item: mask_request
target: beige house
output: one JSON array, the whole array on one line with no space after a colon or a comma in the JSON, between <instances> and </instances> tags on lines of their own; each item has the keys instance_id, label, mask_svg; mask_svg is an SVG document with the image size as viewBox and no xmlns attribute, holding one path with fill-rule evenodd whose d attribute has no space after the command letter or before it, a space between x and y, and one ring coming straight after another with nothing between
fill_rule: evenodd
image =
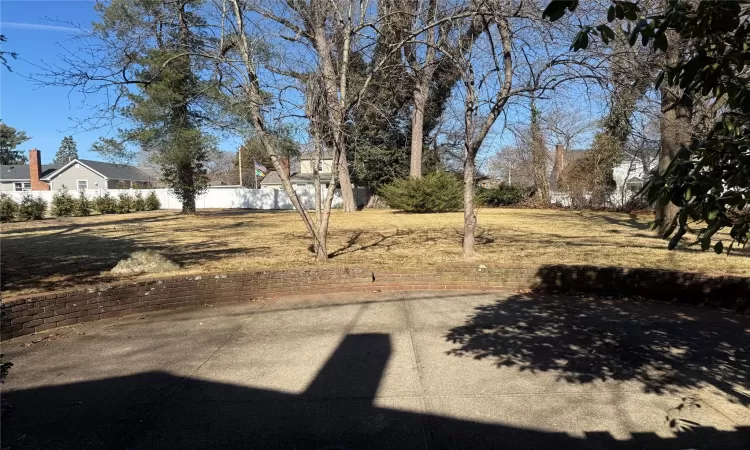
<instances>
[{"instance_id":1,"label":"beige house","mask_svg":"<svg viewBox=\"0 0 750 450\"><path fill-rule=\"evenodd\" d=\"M300 171L295 173L290 173L290 180L295 189L305 188L312 190L314 187L314 176L313 169L314 159L312 155L303 155L300 159ZM322 187L327 189L331 178L331 172L333 165L332 157L328 154L324 154L318 164L318 170ZM270 171L260 183L261 189L283 189L282 181L279 175L276 171Z\"/></svg>"}]
</instances>

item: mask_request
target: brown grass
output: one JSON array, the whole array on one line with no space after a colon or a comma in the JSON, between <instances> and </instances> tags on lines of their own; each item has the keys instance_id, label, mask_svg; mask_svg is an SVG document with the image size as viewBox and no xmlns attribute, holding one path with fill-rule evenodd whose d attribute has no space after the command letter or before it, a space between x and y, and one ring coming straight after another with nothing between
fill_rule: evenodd
<instances>
[{"instance_id":1,"label":"brown grass","mask_svg":"<svg viewBox=\"0 0 750 450\"><path fill-rule=\"evenodd\" d=\"M3 225L1 246L2 284L5 296L29 292L50 290L116 280L108 271L121 259L136 249L154 248L183 266L181 273L225 272L259 268L311 266L315 264L308 249L310 241L296 212L212 211L193 216L182 216L174 212L158 212L48 220ZM648 228L650 217L606 212L586 212L561 210L483 209L478 212L477 255L473 262L528 265L551 264L586 264L631 267L648 267L701 272L750 275L750 258L747 251L721 256L684 246L675 251L667 251L665 242L656 238ZM461 261L462 213L415 215L378 210L369 210L352 214L334 211L329 241L330 264L396 268L440 265Z\"/></svg>"}]
</instances>

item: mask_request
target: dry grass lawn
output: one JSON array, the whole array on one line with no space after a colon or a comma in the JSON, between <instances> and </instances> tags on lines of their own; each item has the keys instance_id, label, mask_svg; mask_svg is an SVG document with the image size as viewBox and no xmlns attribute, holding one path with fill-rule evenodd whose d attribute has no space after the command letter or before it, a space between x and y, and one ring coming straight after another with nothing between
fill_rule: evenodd
<instances>
[{"instance_id":1,"label":"dry grass lawn","mask_svg":"<svg viewBox=\"0 0 750 450\"><path fill-rule=\"evenodd\" d=\"M137 249L153 248L183 266L181 273L197 273L235 271L244 269L309 266L314 264L304 227L295 212L207 211L195 216L181 216L175 212L156 212L49 220L2 225L1 258L3 296L36 291L43 291L116 280L109 271L118 261ZM747 251L721 256L684 246L676 251L667 251L665 242L654 237L647 225L651 217L615 213L550 210L482 209L478 213L477 253L476 262L528 265L551 264L587 264L630 267L649 267L715 273L750 275L750 258ZM415 215L379 210L370 210L352 214L333 212L330 236L331 264L397 268L440 265L461 261L462 213Z\"/></svg>"}]
</instances>

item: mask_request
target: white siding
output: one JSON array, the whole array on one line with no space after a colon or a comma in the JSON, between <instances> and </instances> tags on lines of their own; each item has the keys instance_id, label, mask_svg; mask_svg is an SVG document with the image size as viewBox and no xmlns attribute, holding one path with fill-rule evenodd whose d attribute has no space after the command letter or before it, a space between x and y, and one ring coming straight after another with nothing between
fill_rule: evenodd
<instances>
[{"instance_id":1,"label":"white siding","mask_svg":"<svg viewBox=\"0 0 750 450\"><path fill-rule=\"evenodd\" d=\"M300 160L300 174L313 174L312 160ZM330 173L332 169L332 159L321 159L321 168L320 172L325 173Z\"/></svg>"}]
</instances>

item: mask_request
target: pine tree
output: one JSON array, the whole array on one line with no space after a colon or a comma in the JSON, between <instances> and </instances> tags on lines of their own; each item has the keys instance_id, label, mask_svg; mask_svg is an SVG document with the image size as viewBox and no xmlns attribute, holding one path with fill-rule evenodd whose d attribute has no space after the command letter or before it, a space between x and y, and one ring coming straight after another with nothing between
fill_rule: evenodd
<instances>
[{"instance_id":1,"label":"pine tree","mask_svg":"<svg viewBox=\"0 0 750 450\"><path fill-rule=\"evenodd\" d=\"M0 123L0 164L5 165L18 165L27 163L28 159L21 150L16 150L16 147L22 143L30 139L23 131L19 131L3 123Z\"/></svg>"},{"instance_id":2,"label":"pine tree","mask_svg":"<svg viewBox=\"0 0 750 450\"><path fill-rule=\"evenodd\" d=\"M77 146L75 142L71 136L65 136L62 141L53 161L53 163L58 164L64 164L78 158L77 150Z\"/></svg>"},{"instance_id":3,"label":"pine tree","mask_svg":"<svg viewBox=\"0 0 750 450\"><path fill-rule=\"evenodd\" d=\"M193 0L174 2L146 0L115 0L106 5L98 6L103 18L95 27L110 36L116 35L129 56L125 69L134 88L122 91L130 104L119 111L135 125L122 132L118 144L125 142L136 144L162 169L162 178L183 204L182 213L195 213L195 197L206 189L208 181L205 165L210 150L216 147L214 140L200 130L203 117L198 111L204 86L198 75L201 71L200 61L189 56L200 51L204 43L205 24L196 11L201 1ZM96 151L106 151L107 140L102 140ZM114 153L122 153L121 144L112 147ZM148 33L153 39L141 39Z\"/></svg>"}]
</instances>

